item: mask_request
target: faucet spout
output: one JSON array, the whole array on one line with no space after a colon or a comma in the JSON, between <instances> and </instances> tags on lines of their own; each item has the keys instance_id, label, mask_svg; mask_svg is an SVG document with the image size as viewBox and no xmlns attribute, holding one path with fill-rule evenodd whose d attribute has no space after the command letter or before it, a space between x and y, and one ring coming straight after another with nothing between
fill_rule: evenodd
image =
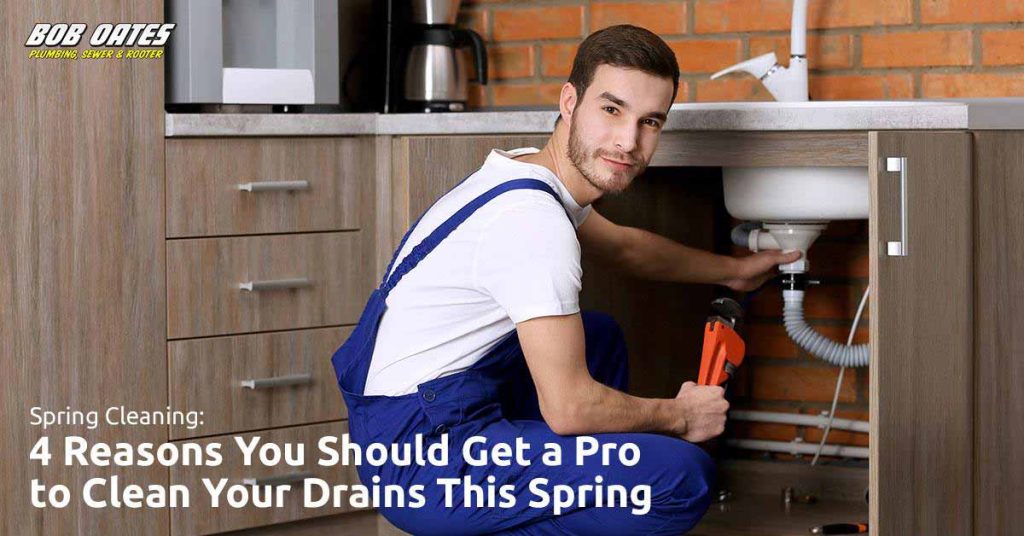
<instances>
[{"instance_id":1,"label":"faucet spout","mask_svg":"<svg viewBox=\"0 0 1024 536\"><path fill-rule=\"evenodd\" d=\"M808 91L808 70L806 53L807 9L809 0L794 0L792 13L790 55L788 68L778 64L774 52L759 56L726 68L711 75L711 79L715 79L726 74L734 72L745 72L759 79L772 96L778 101L801 102L809 100Z\"/></svg>"},{"instance_id":2,"label":"faucet spout","mask_svg":"<svg viewBox=\"0 0 1024 536\"><path fill-rule=\"evenodd\" d=\"M790 56L795 56L806 57L807 12L808 0L794 0L791 23Z\"/></svg>"}]
</instances>

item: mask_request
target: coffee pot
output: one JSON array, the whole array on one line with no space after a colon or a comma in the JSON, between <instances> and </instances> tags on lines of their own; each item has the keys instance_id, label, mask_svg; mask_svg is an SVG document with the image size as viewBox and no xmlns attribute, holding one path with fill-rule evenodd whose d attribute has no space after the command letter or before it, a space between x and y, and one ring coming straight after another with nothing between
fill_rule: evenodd
<instances>
[{"instance_id":1,"label":"coffee pot","mask_svg":"<svg viewBox=\"0 0 1024 536\"><path fill-rule=\"evenodd\" d=\"M477 80L482 84L487 84L487 61L486 48L482 38L475 31L454 27L461 0L411 0L411 24L409 29L403 93L406 111L433 112L464 111L468 97L469 66L462 49L469 46L472 50Z\"/></svg>"}]
</instances>

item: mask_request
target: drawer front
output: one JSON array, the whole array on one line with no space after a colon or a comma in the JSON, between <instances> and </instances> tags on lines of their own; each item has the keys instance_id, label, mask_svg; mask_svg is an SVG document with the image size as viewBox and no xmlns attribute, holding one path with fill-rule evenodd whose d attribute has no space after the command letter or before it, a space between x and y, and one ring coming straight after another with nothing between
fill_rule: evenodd
<instances>
[{"instance_id":1,"label":"drawer front","mask_svg":"<svg viewBox=\"0 0 1024 536\"><path fill-rule=\"evenodd\" d=\"M169 381L171 407L182 410L203 412L203 425L191 430L184 426L171 426L170 433L171 440L321 422L347 417L330 360L331 355L351 333L352 328L323 328L301 331L177 341L169 342Z\"/></svg>"},{"instance_id":2,"label":"drawer front","mask_svg":"<svg viewBox=\"0 0 1024 536\"><path fill-rule=\"evenodd\" d=\"M360 483L354 466L321 467L316 464L321 455L316 448L320 438L326 436L340 436L348 431L347 421L237 435L247 443L259 435L261 445L272 443L284 448L286 444L303 444L305 465L294 467L282 462L274 467L265 467L257 460L250 466L244 466L242 452L231 435L188 441L203 446L211 442L219 442L223 463L215 467L189 466L177 464L169 468L171 485L181 484L189 488L190 507L171 509L171 534L177 535L209 534L335 514L358 510L349 506L344 493L340 508L334 508L330 501L320 508L307 508L303 506L303 484L298 475L308 475L324 480L329 486ZM250 495L250 505L236 508L225 502L230 486L244 483L245 479L264 479L268 478L292 479L291 489L284 493L283 507L259 508L251 504L253 485L243 486ZM221 502L218 508L211 507L211 496L201 479L208 479L214 487L223 478L228 480L220 496ZM310 499L316 500L320 497L319 493Z\"/></svg>"},{"instance_id":3,"label":"drawer front","mask_svg":"<svg viewBox=\"0 0 1024 536\"><path fill-rule=\"evenodd\" d=\"M221 139L171 139L166 141L166 236L174 238L185 237L360 229L361 184L372 180L375 162L373 139L366 138Z\"/></svg>"},{"instance_id":4,"label":"drawer front","mask_svg":"<svg viewBox=\"0 0 1024 536\"><path fill-rule=\"evenodd\" d=\"M360 232L340 232L268 236L173 240L167 242L168 335L170 339L335 325L356 323L370 290L363 259L362 238Z\"/></svg>"}]
</instances>

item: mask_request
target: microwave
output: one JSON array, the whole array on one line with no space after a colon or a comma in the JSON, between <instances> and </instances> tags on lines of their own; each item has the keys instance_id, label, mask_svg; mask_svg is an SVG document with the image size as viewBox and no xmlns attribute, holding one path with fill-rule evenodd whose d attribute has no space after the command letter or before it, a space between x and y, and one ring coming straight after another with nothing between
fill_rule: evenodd
<instances>
[{"instance_id":1,"label":"microwave","mask_svg":"<svg viewBox=\"0 0 1024 536\"><path fill-rule=\"evenodd\" d=\"M190 110L192 106L224 105L293 106L313 106L321 109L340 106L342 102L341 62L339 30L339 0L168 0L166 10L167 20L177 25L168 44L166 64L166 97L169 110Z\"/></svg>"}]
</instances>

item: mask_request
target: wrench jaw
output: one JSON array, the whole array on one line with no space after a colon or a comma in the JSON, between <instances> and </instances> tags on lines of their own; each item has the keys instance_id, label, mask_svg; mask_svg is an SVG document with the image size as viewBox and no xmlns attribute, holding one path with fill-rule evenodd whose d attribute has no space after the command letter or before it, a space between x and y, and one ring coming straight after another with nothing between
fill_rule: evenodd
<instances>
[{"instance_id":1,"label":"wrench jaw","mask_svg":"<svg viewBox=\"0 0 1024 536\"><path fill-rule=\"evenodd\" d=\"M729 326L731 328L735 329L737 325L744 317L744 313L742 308L738 302L730 298L718 298L713 301L711 305L713 316L708 319L718 319Z\"/></svg>"}]
</instances>

